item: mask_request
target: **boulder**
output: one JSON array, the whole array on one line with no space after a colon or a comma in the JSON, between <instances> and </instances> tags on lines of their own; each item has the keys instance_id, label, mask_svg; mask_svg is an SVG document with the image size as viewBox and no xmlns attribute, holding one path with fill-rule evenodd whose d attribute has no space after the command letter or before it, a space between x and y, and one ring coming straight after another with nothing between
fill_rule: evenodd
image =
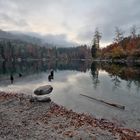
<instances>
[{"instance_id":1,"label":"boulder","mask_svg":"<svg viewBox=\"0 0 140 140\"><path fill-rule=\"evenodd\" d=\"M50 97L32 97L31 99L30 97L30 102L50 102L51 101Z\"/></svg>"},{"instance_id":2,"label":"boulder","mask_svg":"<svg viewBox=\"0 0 140 140\"><path fill-rule=\"evenodd\" d=\"M42 86L36 89L35 88L34 94L36 95L40 95L38 96L43 95L44 95L48 94L52 92L53 88L51 85L44 85L46 86Z\"/></svg>"}]
</instances>

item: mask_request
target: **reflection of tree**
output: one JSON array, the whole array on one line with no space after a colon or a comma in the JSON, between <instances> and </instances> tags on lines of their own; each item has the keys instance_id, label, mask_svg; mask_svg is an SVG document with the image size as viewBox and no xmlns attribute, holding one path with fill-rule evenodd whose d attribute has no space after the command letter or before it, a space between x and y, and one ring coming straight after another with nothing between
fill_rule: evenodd
<instances>
[{"instance_id":1,"label":"reflection of tree","mask_svg":"<svg viewBox=\"0 0 140 140\"><path fill-rule=\"evenodd\" d=\"M56 61L58 62L54 61L23 61L19 62L15 61L2 61L4 62L0 62L0 74L4 75L15 74L22 73L24 75L29 75L35 73L44 72L42 71L46 72L48 69L48 71L52 69L56 71L57 70L74 70L78 71L85 72L90 68L90 63L85 61Z\"/></svg>"},{"instance_id":2,"label":"reflection of tree","mask_svg":"<svg viewBox=\"0 0 140 140\"><path fill-rule=\"evenodd\" d=\"M109 64L105 63L107 64L102 65L102 69L108 72L114 84L114 88L120 87L121 81L121 80L125 80L126 81L126 85L129 90L131 89L133 83L137 88L138 91L140 88L140 68L137 66L130 66L132 67L125 65L113 64Z\"/></svg>"},{"instance_id":3,"label":"reflection of tree","mask_svg":"<svg viewBox=\"0 0 140 140\"><path fill-rule=\"evenodd\" d=\"M3 60L4 59L5 60L4 48L3 44L0 44L0 54Z\"/></svg>"},{"instance_id":4,"label":"reflection of tree","mask_svg":"<svg viewBox=\"0 0 140 140\"><path fill-rule=\"evenodd\" d=\"M16 61L12 61L11 69L11 73L14 73L16 69L15 62Z\"/></svg>"},{"instance_id":5,"label":"reflection of tree","mask_svg":"<svg viewBox=\"0 0 140 140\"><path fill-rule=\"evenodd\" d=\"M132 86L133 82L134 84L137 88L136 89L138 93L140 90L140 82L138 81L134 81L131 80L127 81L127 88L130 90Z\"/></svg>"},{"instance_id":6,"label":"reflection of tree","mask_svg":"<svg viewBox=\"0 0 140 140\"><path fill-rule=\"evenodd\" d=\"M136 85L137 89L136 89L138 93L140 90L140 82L136 81L134 81L135 85Z\"/></svg>"},{"instance_id":7,"label":"reflection of tree","mask_svg":"<svg viewBox=\"0 0 140 140\"><path fill-rule=\"evenodd\" d=\"M121 82L122 81L118 79L120 78L116 75L112 76L112 81L114 84L114 85L113 89L115 89L119 87L120 87Z\"/></svg>"},{"instance_id":8,"label":"reflection of tree","mask_svg":"<svg viewBox=\"0 0 140 140\"><path fill-rule=\"evenodd\" d=\"M119 87L120 87L121 81L119 78L120 74L120 66L118 65L112 64L114 65L110 65L109 68L110 76L112 80L114 87L113 88L114 90Z\"/></svg>"},{"instance_id":9,"label":"reflection of tree","mask_svg":"<svg viewBox=\"0 0 140 140\"><path fill-rule=\"evenodd\" d=\"M6 72L6 62L4 60L2 63L2 73L5 74Z\"/></svg>"},{"instance_id":10,"label":"reflection of tree","mask_svg":"<svg viewBox=\"0 0 140 140\"><path fill-rule=\"evenodd\" d=\"M86 72L89 67L90 69L90 64L92 64L88 61L84 61L78 60L79 61L75 60L77 61L60 61L62 62L58 61L60 62L57 61L57 69L60 70L75 70L83 72Z\"/></svg>"},{"instance_id":11,"label":"reflection of tree","mask_svg":"<svg viewBox=\"0 0 140 140\"><path fill-rule=\"evenodd\" d=\"M93 83L95 90L100 82L98 78L99 72L98 67L97 69L97 64L93 62L91 65L91 71Z\"/></svg>"},{"instance_id":12,"label":"reflection of tree","mask_svg":"<svg viewBox=\"0 0 140 140\"><path fill-rule=\"evenodd\" d=\"M127 85L126 85L129 90L130 90L132 85L132 81L130 79L128 82L127 80Z\"/></svg>"}]
</instances>

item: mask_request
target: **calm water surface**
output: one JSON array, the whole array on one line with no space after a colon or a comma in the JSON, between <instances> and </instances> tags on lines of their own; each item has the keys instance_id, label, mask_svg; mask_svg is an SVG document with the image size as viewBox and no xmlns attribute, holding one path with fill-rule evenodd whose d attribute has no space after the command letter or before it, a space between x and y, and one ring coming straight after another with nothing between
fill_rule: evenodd
<instances>
[{"instance_id":1,"label":"calm water surface","mask_svg":"<svg viewBox=\"0 0 140 140\"><path fill-rule=\"evenodd\" d=\"M133 66L109 64L105 64L89 63L81 61L74 61L72 62L65 62L61 63L55 62L56 63L42 62L33 62L7 63L1 62L0 77L0 90L8 92L16 92L29 94L33 94L34 89L38 87L43 85L50 84L54 87L53 92L49 95L53 101L60 105L62 105L69 109L72 109L77 112L82 112L90 114L98 118L105 118L112 121L121 123L123 125L130 128L135 128L140 130L140 68L137 66ZM112 103L120 104L126 107L125 111L116 108L94 100L82 96L79 94L83 94L99 99ZM54 79L50 82L48 82L48 76L51 69L54 69ZM12 85L10 82L9 77L12 72L14 78L14 82ZM22 78L18 77L18 73L22 73Z\"/></svg>"}]
</instances>

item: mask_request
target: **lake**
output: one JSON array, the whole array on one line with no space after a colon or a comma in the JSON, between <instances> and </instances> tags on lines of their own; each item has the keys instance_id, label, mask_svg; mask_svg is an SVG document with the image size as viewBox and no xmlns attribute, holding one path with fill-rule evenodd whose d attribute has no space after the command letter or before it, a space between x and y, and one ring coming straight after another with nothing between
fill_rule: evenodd
<instances>
[{"instance_id":1,"label":"lake","mask_svg":"<svg viewBox=\"0 0 140 140\"><path fill-rule=\"evenodd\" d=\"M114 122L118 122L126 127L133 128L140 130L140 71L140 67L135 65L126 65L102 63L94 63L83 61L57 62L29 61L25 61L21 62L0 62L0 91L22 93L29 94L33 94L34 89L40 86L44 85L49 84L53 86L53 92L49 95L54 102L60 105L62 105L69 109L72 109L77 112L86 113L90 114L98 118L105 118ZM114 103L125 106L125 111L100 102L80 95L82 94L111 103ZM48 76L52 68L54 71L54 78L50 83L48 80ZM14 78L13 84L11 84L10 78L10 74L12 74ZM23 77L19 77L19 73L21 73Z\"/></svg>"}]
</instances>

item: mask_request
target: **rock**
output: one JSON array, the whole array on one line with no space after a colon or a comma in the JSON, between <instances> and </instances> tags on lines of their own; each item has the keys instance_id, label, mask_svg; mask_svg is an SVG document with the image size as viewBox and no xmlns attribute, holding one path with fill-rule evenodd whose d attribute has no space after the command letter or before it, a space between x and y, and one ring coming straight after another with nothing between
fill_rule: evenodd
<instances>
[{"instance_id":1,"label":"rock","mask_svg":"<svg viewBox=\"0 0 140 140\"><path fill-rule=\"evenodd\" d=\"M32 97L31 99L30 97L30 102L50 102L51 101L50 97Z\"/></svg>"},{"instance_id":2,"label":"rock","mask_svg":"<svg viewBox=\"0 0 140 140\"><path fill-rule=\"evenodd\" d=\"M51 85L44 85L46 86L42 86L36 89L34 92L35 95L44 95L48 94L52 92L53 88Z\"/></svg>"}]
</instances>

